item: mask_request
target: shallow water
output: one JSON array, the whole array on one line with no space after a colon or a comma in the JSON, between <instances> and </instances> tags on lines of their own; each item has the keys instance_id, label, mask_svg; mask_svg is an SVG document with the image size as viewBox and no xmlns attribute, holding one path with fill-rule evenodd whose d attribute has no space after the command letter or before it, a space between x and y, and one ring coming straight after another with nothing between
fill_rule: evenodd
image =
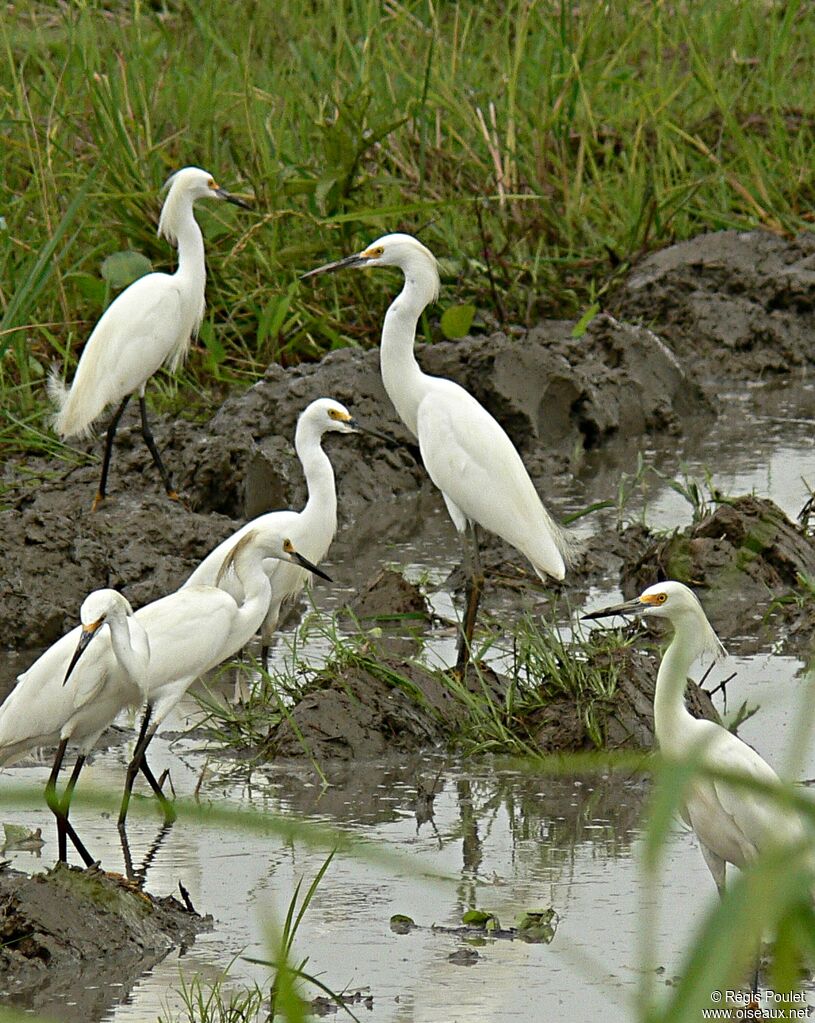
<instances>
[{"instance_id":1,"label":"shallow water","mask_svg":"<svg viewBox=\"0 0 815 1023\"><path fill-rule=\"evenodd\" d=\"M308 764L279 764L252 771L234 763L204 778L201 798L266 814L294 815L349 831L372 845L405 854L401 867L343 854L334 860L298 933L296 952L310 957L307 968L333 989L363 989L374 996L373 1010L357 1005L355 1013L371 1023L508 1022L529 1018L529 1005L536 1006L536 1019L630 1020L642 961L637 941L642 913L656 913L657 944L647 968L664 968L655 981L661 987L681 970L681 950L715 898L715 890L692 835L678 829L670 838L658 906L643 903L639 847L645 784L635 779L545 779L496 761L419 756L389 763L345 765L332 769L325 790ZM301 843L184 823L170 830L148 870L148 888L161 895L185 883L197 908L215 916L215 927L184 954L173 953L145 976L104 1019L143 1022L179 1010L179 975L214 979L230 964L233 982L267 980L267 971L239 957L263 957L268 951L264 928L283 914L299 877L313 878L326 853ZM815 482L811 420L813 387L752 389L721 397L724 412L713 429L645 453L665 471L702 475L709 466L713 484L730 494L750 491L769 496L793 517L807 498L802 475ZM805 685L799 661L768 651L754 657L731 657L716 671L739 673L728 689L730 714L745 700L761 707L739 733L782 771ZM353 549L355 579L370 577L382 562L411 563L410 575L439 584L455 564L459 550L443 511L432 497L423 496L406 517L403 502L393 544L384 549L361 523L331 551L338 567ZM461 946L461 938L424 929L400 937L389 930L389 916L405 912L422 925L456 925L471 904L492 910L507 927L526 909L552 906L561 920L551 946L487 941L472 968L453 964L447 957ZM115 823L82 808L82 790L95 786L118 788L130 743L99 752L83 777L71 815L79 832L108 869L123 869ZM580 466L573 491L553 495L560 514L615 492L621 469L634 473L636 449L593 454ZM691 506L654 476L627 503L623 516L666 527L687 523ZM154 744L154 770L171 767L175 789L191 794L207 761L192 738L170 741L161 735ZM15 866L28 870L53 862L56 852L53 823L44 802L3 814L5 821L42 827L46 842L39 861L32 853L8 852ZM150 812L132 816L128 835L135 862L147 854L157 834L158 819ZM413 809L418 775L429 781L440 771L434 821L418 825ZM4 787L46 782L46 764L11 769L3 777ZM433 639L432 654L441 660L453 656L453 634ZM332 607L345 596L340 577L338 589L317 591L318 607ZM794 765L795 777L815 778L814 742L804 763ZM588 604L596 607L616 597L612 582L592 592ZM317 661L328 646L315 636L300 654ZM179 728L196 706L189 700L167 728ZM452 600L443 591L433 597L437 611L448 615ZM66 1008L65 1020L89 1018L81 1004ZM22 669L19 657L0 666L7 675ZM282 644L273 654L279 664L287 655ZM579 528L590 533L591 518Z\"/></svg>"}]
</instances>

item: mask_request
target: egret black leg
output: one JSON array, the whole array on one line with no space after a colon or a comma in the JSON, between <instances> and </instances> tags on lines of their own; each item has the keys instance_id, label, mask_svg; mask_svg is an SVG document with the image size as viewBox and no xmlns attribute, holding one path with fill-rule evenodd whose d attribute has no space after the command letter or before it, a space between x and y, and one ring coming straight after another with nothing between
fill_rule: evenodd
<instances>
[{"instance_id":1,"label":"egret black leg","mask_svg":"<svg viewBox=\"0 0 815 1023\"><path fill-rule=\"evenodd\" d=\"M471 548L466 560L469 564L469 576L465 592L466 606L462 629L462 635L460 639L457 654L456 669L463 675L471 655L471 648L477 613L484 586L484 576L480 556L478 530L476 523L468 523L468 533L470 534Z\"/></svg>"},{"instance_id":2,"label":"egret black leg","mask_svg":"<svg viewBox=\"0 0 815 1023\"><path fill-rule=\"evenodd\" d=\"M152 716L152 706L148 705L143 718L133 756L127 768L125 786L118 821L120 830L124 827L133 787L138 771L142 772L159 800L163 811L166 823L171 823L177 818L172 805L165 795L146 761L146 750L155 732L155 726L149 728Z\"/></svg>"},{"instance_id":3,"label":"egret black leg","mask_svg":"<svg viewBox=\"0 0 815 1023\"><path fill-rule=\"evenodd\" d=\"M68 742L67 738L60 743L45 790L46 802L57 820L58 846L58 861L67 862L67 839L69 838L87 867L91 866L96 862L81 841L68 819L68 809L75 785L85 760L84 755L78 759L62 799L57 796L56 784Z\"/></svg>"},{"instance_id":4,"label":"egret black leg","mask_svg":"<svg viewBox=\"0 0 815 1023\"><path fill-rule=\"evenodd\" d=\"M58 842L58 861L67 862L67 846L61 802L58 797L56 789L56 784L67 747L68 739L61 742L57 749L51 773L45 787L45 796L47 804L56 818Z\"/></svg>"},{"instance_id":5,"label":"egret black leg","mask_svg":"<svg viewBox=\"0 0 815 1023\"><path fill-rule=\"evenodd\" d=\"M148 423L146 404L144 395L140 395L139 404L141 417L142 435L159 472L167 495L172 500L178 500L178 494L174 487L171 475L166 468L163 462Z\"/></svg>"},{"instance_id":6,"label":"egret black leg","mask_svg":"<svg viewBox=\"0 0 815 1023\"><path fill-rule=\"evenodd\" d=\"M130 400L129 394L123 400L112 418L107 429L101 476L97 493L91 510L95 511L105 499L108 475L112 453L113 442L120 420Z\"/></svg>"}]
</instances>

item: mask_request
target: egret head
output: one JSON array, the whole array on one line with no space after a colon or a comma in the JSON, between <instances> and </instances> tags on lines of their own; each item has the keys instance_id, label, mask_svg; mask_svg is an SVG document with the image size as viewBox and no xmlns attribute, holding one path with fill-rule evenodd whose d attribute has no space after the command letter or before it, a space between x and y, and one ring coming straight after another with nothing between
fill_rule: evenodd
<instances>
[{"instance_id":1,"label":"egret head","mask_svg":"<svg viewBox=\"0 0 815 1023\"><path fill-rule=\"evenodd\" d=\"M596 619L618 615L630 617L644 616L666 618L677 628L683 623L689 625L696 633L701 653L707 653L717 658L725 654L724 648L711 626L697 597L687 586L676 581L665 581L648 587L635 599L584 615L583 619Z\"/></svg>"},{"instance_id":2,"label":"egret head","mask_svg":"<svg viewBox=\"0 0 815 1023\"><path fill-rule=\"evenodd\" d=\"M184 209L198 199L207 198L223 199L233 204L248 209L252 208L247 202L238 196L230 193L218 185L212 175L200 168L191 166L183 168L171 176L165 184L164 189L167 193L160 217L158 233L172 243L176 242L178 220Z\"/></svg>"},{"instance_id":3,"label":"egret head","mask_svg":"<svg viewBox=\"0 0 815 1023\"><path fill-rule=\"evenodd\" d=\"M329 432L352 433L358 430L357 425L352 415L346 407L339 402L328 398L319 398L309 404L301 414L300 421L315 425L320 433Z\"/></svg>"},{"instance_id":4,"label":"egret head","mask_svg":"<svg viewBox=\"0 0 815 1023\"><path fill-rule=\"evenodd\" d=\"M278 532L267 528L253 528L244 534L234 545L226 556L217 574L215 585L220 587L230 572L235 571L240 579L241 567L244 558L273 559L292 563L330 582L334 580L297 551L292 541Z\"/></svg>"},{"instance_id":5,"label":"egret head","mask_svg":"<svg viewBox=\"0 0 815 1023\"><path fill-rule=\"evenodd\" d=\"M133 609L129 602L117 591L112 589L102 589L91 592L84 600L80 610L80 620L82 629L77 647L64 677L63 684L67 682L74 668L88 645L99 632L105 623L133 615Z\"/></svg>"},{"instance_id":6,"label":"egret head","mask_svg":"<svg viewBox=\"0 0 815 1023\"><path fill-rule=\"evenodd\" d=\"M400 268L407 279L421 280L427 283L431 290L433 299L437 298L440 284L437 261L429 249L413 236L401 233L383 235L360 252L317 268L301 276L303 279L348 268L387 267L392 266Z\"/></svg>"},{"instance_id":7,"label":"egret head","mask_svg":"<svg viewBox=\"0 0 815 1023\"><path fill-rule=\"evenodd\" d=\"M333 399L319 398L309 404L299 417L295 445L309 431L316 431L318 437L327 432L352 433L365 433L379 438L391 443L395 443L393 439L359 422L344 405Z\"/></svg>"}]
</instances>

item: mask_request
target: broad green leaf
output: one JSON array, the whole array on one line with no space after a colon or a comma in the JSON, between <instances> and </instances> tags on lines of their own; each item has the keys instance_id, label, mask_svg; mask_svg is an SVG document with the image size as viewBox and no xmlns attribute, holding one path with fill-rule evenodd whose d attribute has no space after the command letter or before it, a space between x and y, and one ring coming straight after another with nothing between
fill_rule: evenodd
<instances>
[{"instance_id":1,"label":"broad green leaf","mask_svg":"<svg viewBox=\"0 0 815 1023\"><path fill-rule=\"evenodd\" d=\"M133 250L126 250L110 254L101 265L101 277L114 289L121 289L126 287L143 276L152 271L152 265L149 259L141 253Z\"/></svg>"},{"instance_id":2,"label":"broad green leaf","mask_svg":"<svg viewBox=\"0 0 815 1023\"><path fill-rule=\"evenodd\" d=\"M466 336L471 328L476 311L476 306L469 304L448 307L442 315L440 324L442 332L447 339L454 340Z\"/></svg>"}]
</instances>

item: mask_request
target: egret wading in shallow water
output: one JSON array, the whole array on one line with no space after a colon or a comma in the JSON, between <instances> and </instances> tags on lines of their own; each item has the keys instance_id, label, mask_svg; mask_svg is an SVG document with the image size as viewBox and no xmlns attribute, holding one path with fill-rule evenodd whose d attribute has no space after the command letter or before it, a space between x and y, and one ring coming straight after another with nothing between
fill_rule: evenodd
<instances>
[{"instance_id":1,"label":"egret wading in shallow water","mask_svg":"<svg viewBox=\"0 0 815 1023\"><path fill-rule=\"evenodd\" d=\"M327 398L320 398L310 403L299 417L295 434L295 449L302 466L307 485L308 499L303 511L281 510L267 513L252 520L215 548L190 576L185 585L214 584L226 556L250 530L288 536L299 553L318 565L325 557L337 531L337 500L334 472L330 461L321 445L323 436L331 431L346 434L363 432L383 436L358 423L341 403ZM268 653L284 601L294 598L308 581L308 572L296 565L278 560L268 560L263 564L272 590L267 612L261 624L262 662L264 669L268 669Z\"/></svg>"},{"instance_id":2,"label":"egret wading in shallow water","mask_svg":"<svg viewBox=\"0 0 815 1023\"><path fill-rule=\"evenodd\" d=\"M680 582L668 581L650 586L637 599L582 616L588 620L618 615L668 618L675 632L658 670L654 701L655 736L663 755L675 759L698 758L701 765L728 772L737 772L765 784L782 786L777 774L751 747L716 722L694 718L685 707L684 694L691 665L706 652L716 658L725 652L694 593ZM765 848L799 844L808 836L802 817L761 793L754 793L720 780L696 775L687 788L681 810L683 818L696 835L720 895L724 895L727 863L743 868L752 862Z\"/></svg>"},{"instance_id":3,"label":"egret wading in shallow water","mask_svg":"<svg viewBox=\"0 0 815 1023\"><path fill-rule=\"evenodd\" d=\"M146 631L136 619L129 602L115 590L105 589L92 592L83 602L80 613L81 626L73 629L44 652L20 678L0 709L0 764L9 764L32 748L57 743L58 747L46 789L46 800L57 821L59 860L66 860L68 836L87 866L95 862L68 820L71 798L86 757L104 731L124 708L140 706L146 697L145 685L150 652ZM57 780L69 742L79 745L79 755L61 798L57 793Z\"/></svg>"},{"instance_id":4,"label":"egret wading in shallow water","mask_svg":"<svg viewBox=\"0 0 815 1023\"><path fill-rule=\"evenodd\" d=\"M111 303L98 322L84 348L70 390L53 374L49 382L49 392L58 409L54 417L54 428L61 438L90 435L92 425L109 404L119 403L108 427L100 481L93 507L94 511L105 498L113 441L120 420L133 393L138 392L142 434L170 499L178 499L170 474L164 465L149 426L144 394L147 381L164 363L173 372L185 360L192 338L197 333L204 314L206 273L203 237L193 214L194 201L203 198L223 199L249 209L248 203L219 187L208 172L195 167L185 167L170 178L157 233L178 246L178 268L174 274L153 272L133 282Z\"/></svg>"},{"instance_id":5,"label":"egret wading in shallow water","mask_svg":"<svg viewBox=\"0 0 815 1023\"><path fill-rule=\"evenodd\" d=\"M134 616L149 638L150 655L143 687L147 705L132 758L128 768L119 819L120 827L124 824L135 778L140 769L147 778L160 800L166 821L174 820L175 815L170 803L162 794L146 762L146 750L159 725L196 679L239 651L256 633L269 607L271 588L264 566L265 559L277 559L297 566L330 581L329 577L302 555L284 533L268 529L248 531L222 561L213 585L188 585L141 608Z\"/></svg>"},{"instance_id":6,"label":"egret wading in shallow water","mask_svg":"<svg viewBox=\"0 0 815 1023\"><path fill-rule=\"evenodd\" d=\"M415 238L405 234L385 235L359 253L310 271L304 278L348 268L395 267L403 272L405 285L386 313L381 337L380 362L384 387L402 421L418 440L423 462L434 484L439 488L458 533L471 533L470 574L462 638L458 648L457 667L463 671L469 658L475 620L484 581L478 546L477 526L495 533L527 557L542 580L549 576L562 581L573 549L572 541L547 512L514 445L494 417L458 383L423 373L414 356L414 344L418 319L428 304L437 299L441 283L434 255Z\"/></svg>"}]
</instances>

